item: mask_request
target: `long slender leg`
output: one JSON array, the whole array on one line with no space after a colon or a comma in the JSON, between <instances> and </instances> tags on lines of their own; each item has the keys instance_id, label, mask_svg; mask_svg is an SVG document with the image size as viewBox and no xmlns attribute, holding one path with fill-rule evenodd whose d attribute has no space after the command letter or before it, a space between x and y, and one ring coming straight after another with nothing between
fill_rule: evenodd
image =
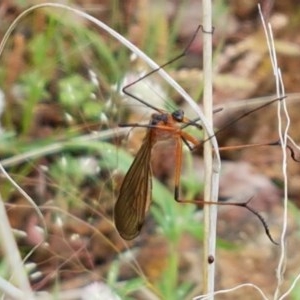
<instances>
[{"instance_id":1,"label":"long slender leg","mask_svg":"<svg viewBox=\"0 0 300 300\"><path fill-rule=\"evenodd\" d=\"M186 203L214 205L228 205L242 207L246 209L255 215L263 225L266 234L272 243L278 245L278 244L272 237L267 223L263 217L259 214L259 212L252 208L249 204L251 201L253 197L252 197L248 200L245 202L240 203L226 202L218 202L199 200L186 200L180 199L179 192L180 180L182 161L182 139L183 138L180 137L176 138L175 155L175 178L174 197L177 202L182 203Z\"/></svg>"}]
</instances>

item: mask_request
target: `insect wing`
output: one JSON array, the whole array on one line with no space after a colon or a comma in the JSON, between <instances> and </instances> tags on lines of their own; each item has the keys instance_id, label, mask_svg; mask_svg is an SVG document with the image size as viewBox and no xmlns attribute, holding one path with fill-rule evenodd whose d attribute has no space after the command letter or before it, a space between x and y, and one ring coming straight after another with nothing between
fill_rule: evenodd
<instances>
[{"instance_id":1,"label":"insect wing","mask_svg":"<svg viewBox=\"0 0 300 300\"><path fill-rule=\"evenodd\" d=\"M150 158L151 160L151 148L149 145L147 137L142 146L138 152L132 164L123 181L115 207L114 214L115 225L121 237L127 240L130 240L136 237L139 233L144 221L145 215L149 207L151 199L151 192L152 188Z\"/></svg>"}]
</instances>

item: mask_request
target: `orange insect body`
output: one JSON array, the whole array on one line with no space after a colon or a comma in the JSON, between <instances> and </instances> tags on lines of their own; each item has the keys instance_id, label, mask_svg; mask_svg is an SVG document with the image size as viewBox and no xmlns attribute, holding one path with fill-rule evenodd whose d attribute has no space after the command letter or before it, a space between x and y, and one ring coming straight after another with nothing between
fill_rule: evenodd
<instances>
[{"instance_id":1,"label":"orange insect body","mask_svg":"<svg viewBox=\"0 0 300 300\"><path fill-rule=\"evenodd\" d=\"M117 201L115 205L114 214L115 226L123 239L130 240L136 237L139 233L143 225L146 213L150 207L152 186L151 155L153 147L157 142L172 139L175 141L175 151L176 155L175 166L175 182L174 197L177 202L186 203L217 205L229 205L243 207L252 213L259 219L263 226L267 235L272 243L277 244L271 236L267 223L259 213L248 205L252 198L249 199L245 202L240 203L226 202L217 202L198 200L183 200L179 199L179 185L182 160L182 141L192 150L201 143L182 129L190 125L198 128L202 127L196 123L197 120L192 121L184 117L184 112L181 110L177 110L171 114L156 110L160 113L153 114L149 124L145 126L136 124L128 124L119 126L131 126L146 127L147 131L146 135L140 148L122 183ZM262 145L278 145L278 142L261 144ZM294 156L293 149L289 147L292 152L292 157Z\"/></svg>"},{"instance_id":2,"label":"orange insect body","mask_svg":"<svg viewBox=\"0 0 300 300\"><path fill-rule=\"evenodd\" d=\"M135 238L139 233L144 221L146 212L148 211L151 200L152 181L151 160L151 154L153 147L157 142L171 139L175 139L176 155L176 165L175 182L179 181L181 163L182 145L182 139L195 145L199 144L197 140L188 134L182 131L180 124L189 124L192 122L185 118L182 110L177 110L171 114L165 113L153 114L148 126L147 132L142 145L137 153L135 158L122 183L117 201L115 206L114 215L115 224L118 231L122 238L129 240Z\"/></svg>"}]
</instances>

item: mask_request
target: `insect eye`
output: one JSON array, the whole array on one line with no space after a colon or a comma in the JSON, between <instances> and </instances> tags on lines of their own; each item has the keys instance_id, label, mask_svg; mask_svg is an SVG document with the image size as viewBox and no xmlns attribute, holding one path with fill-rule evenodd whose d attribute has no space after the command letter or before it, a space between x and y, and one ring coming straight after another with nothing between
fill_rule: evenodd
<instances>
[{"instance_id":1,"label":"insect eye","mask_svg":"<svg viewBox=\"0 0 300 300\"><path fill-rule=\"evenodd\" d=\"M179 109L179 110L174 111L172 114L173 119L178 122L182 122L184 117L184 111Z\"/></svg>"}]
</instances>

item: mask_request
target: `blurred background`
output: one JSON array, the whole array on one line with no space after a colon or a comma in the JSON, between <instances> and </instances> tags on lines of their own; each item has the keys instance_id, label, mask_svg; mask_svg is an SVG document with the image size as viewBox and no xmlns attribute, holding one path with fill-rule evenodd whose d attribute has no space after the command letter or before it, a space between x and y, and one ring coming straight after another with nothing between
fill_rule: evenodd
<instances>
[{"instance_id":1,"label":"blurred background","mask_svg":"<svg viewBox=\"0 0 300 300\"><path fill-rule=\"evenodd\" d=\"M145 130L118 127L118 123L146 123L154 110L123 94L122 88L150 71L146 64L113 38L90 22L68 11L58 8L41 8L32 12L21 19L11 34L0 58L0 160L9 174L33 199L43 215L42 221L36 211L3 175L0 182L1 195L6 206L12 229L18 230L17 241L24 263L31 266L28 276L35 291L48 291L59 299L98 299L188 299L201 294L202 248L202 207L190 204L179 204L174 201L174 144L168 143L154 149L151 162L154 176L153 201L140 235L132 241L123 241L113 225L113 209L122 180L143 140ZM214 104L224 110L215 114L216 132L243 114L249 115L217 133L219 145L224 146L273 142L278 140L278 126L276 102L254 112L252 110L275 98L275 83L266 41L257 7L258 1L214 0L213 4ZM201 21L201 1L161 1L135 0L121 1L55 1L83 10L111 27L137 46L159 64L163 64L180 54L187 46ZM220 207L218 218L218 239L216 261L216 289L226 289L248 281L257 285L269 296L273 295L277 282L275 274L281 249L269 241L260 222L245 209L233 207ZM232 199L243 202L252 197L251 206L263 215L275 240L279 241L282 225L282 153L280 147L256 147L235 151L224 151L220 189L220 200ZM299 143L299 119L300 5L298 0L277 1L265 0L260 3L266 20L272 24L279 66L282 71L291 121L290 136ZM299 272L299 222L300 164L288 157L289 196L290 200L287 235L288 255L282 291L287 289ZM166 70L201 106L202 94L202 34L200 30L185 56L166 66ZM193 111L174 90L155 73L130 87L130 92L161 110L172 111L176 106L184 109L187 117L193 118ZM181 179L181 198L192 200L202 199L203 185L203 166L201 149L191 152L185 148ZM1 0L0 5L0 40L15 19L29 7L43 1ZM256 291L241 289L215 299L261 299ZM0 269L2 278L9 278L11 273L3 254ZM296 286L288 299L299 299L300 288ZM202 133L197 130L188 132L200 140Z\"/></svg>"}]
</instances>

